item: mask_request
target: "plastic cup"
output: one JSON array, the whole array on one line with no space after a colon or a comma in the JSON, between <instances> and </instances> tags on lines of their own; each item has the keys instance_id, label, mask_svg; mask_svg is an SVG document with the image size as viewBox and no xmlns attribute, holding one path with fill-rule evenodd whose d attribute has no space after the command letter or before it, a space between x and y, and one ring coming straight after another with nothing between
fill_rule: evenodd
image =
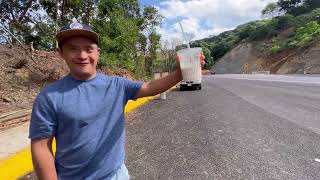
<instances>
[{"instance_id":1,"label":"plastic cup","mask_svg":"<svg viewBox=\"0 0 320 180\"><path fill-rule=\"evenodd\" d=\"M192 81L201 82L201 70L200 57L202 50L202 48L197 48L199 47L195 48L191 48L183 49L178 51L177 54L179 58L181 71L182 71L183 80L186 81Z\"/></svg>"}]
</instances>

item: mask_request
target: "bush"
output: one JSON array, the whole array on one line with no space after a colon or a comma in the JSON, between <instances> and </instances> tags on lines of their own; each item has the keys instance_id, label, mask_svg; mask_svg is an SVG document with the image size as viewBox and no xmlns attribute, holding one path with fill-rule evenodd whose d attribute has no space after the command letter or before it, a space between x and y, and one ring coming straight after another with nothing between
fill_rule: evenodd
<instances>
[{"instance_id":1,"label":"bush","mask_svg":"<svg viewBox=\"0 0 320 180\"><path fill-rule=\"evenodd\" d=\"M251 33L255 31L255 27L251 25L248 25L244 27L239 29L238 35L240 40L240 41L249 37L250 37Z\"/></svg>"},{"instance_id":2,"label":"bush","mask_svg":"<svg viewBox=\"0 0 320 180\"><path fill-rule=\"evenodd\" d=\"M211 58L211 51L205 46L203 47L202 48L205 58L206 65L205 63L204 68L205 69L210 69L210 67L214 64L214 60L212 56Z\"/></svg>"},{"instance_id":3,"label":"bush","mask_svg":"<svg viewBox=\"0 0 320 180\"><path fill-rule=\"evenodd\" d=\"M270 50L270 53L273 54L274 54L281 51L282 49L282 47L278 44L276 44L272 46Z\"/></svg>"},{"instance_id":4,"label":"bush","mask_svg":"<svg viewBox=\"0 0 320 180\"><path fill-rule=\"evenodd\" d=\"M276 34L276 27L271 24L273 23L269 23L265 24L261 26L256 28L256 29L251 35L249 39L252 41L261 40L262 40L276 36L277 32Z\"/></svg>"},{"instance_id":5,"label":"bush","mask_svg":"<svg viewBox=\"0 0 320 180\"><path fill-rule=\"evenodd\" d=\"M115 66L119 64L116 62L118 62L116 54L112 53L109 54L102 51L102 52L99 59L98 65L99 67L104 66Z\"/></svg>"},{"instance_id":6,"label":"bush","mask_svg":"<svg viewBox=\"0 0 320 180\"><path fill-rule=\"evenodd\" d=\"M276 20L277 21L275 25L275 27L277 30L281 30L286 29L293 26L295 23L295 17L289 14L286 14L286 15L278 17Z\"/></svg>"},{"instance_id":7,"label":"bush","mask_svg":"<svg viewBox=\"0 0 320 180\"><path fill-rule=\"evenodd\" d=\"M312 21L315 21L320 22L320 8L313 10L312 12L307 14L301 15L297 17L296 18L295 24L297 29L298 28L301 27L308 23Z\"/></svg>"},{"instance_id":8,"label":"bush","mask_svg":"<svg viewBox=\"0 0 320 180\"><path fill-rule=\"evenodd\" d=\"M303 45L309 42L314 38L318 36L320 36L320 25L319 23L315 21L310 21L306 26L298 28L296 33L295 40L299 43L296 43L300 46L304 46Z\"/></svg>"},{"instance_id":9,"label":"bush","mask_svg":"<svg viewBox=\"0 0 320 180\"><path fill-rule=\"evenodd\" d=\"M211 52L211 56L215 59L218 59L222 57L229 51L231 47L230 48L230 44L228 44L228 43L224 41L220 41L220 42L216 44L213 48Z\"/></svg>"}]
</instances>

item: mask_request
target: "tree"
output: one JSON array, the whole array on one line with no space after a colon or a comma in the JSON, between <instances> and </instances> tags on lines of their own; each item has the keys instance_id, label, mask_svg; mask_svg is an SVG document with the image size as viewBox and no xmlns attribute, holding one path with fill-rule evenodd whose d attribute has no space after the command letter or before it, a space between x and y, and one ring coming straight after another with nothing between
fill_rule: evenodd
<instances>
[{"instance_id":1,"label":"tree","mask_svg":"<svg viewBox=\"0 0 320 180\"><path fill-rule=\"evenodd\" d=\"M146 38L146 42L148 42L144 48L145 62L145 67L146 71L149 76L152 75L153 68L154 64L154 62L157 58L157 49L160 49L160 40L161 36L160 35L156 33L155 28L161 24L163 18L160 14L159 16L157 9L153 7L149 6L148 6L143 9L143 11L142 16L140 20L141 25L140 28L140 32L142 35L143 33Z\"/></svg>"},{"instance_id":2,"label":"tree","mask_svg":"<svg viewBox=\"0 0 320 180\"><path fill-rule=\"evenodd\" d=\"M31 15L33 11L34 12L38 11L40 6L36 2L36 0L19 0L13 1L7 0L3 0L1 1L0 2L0 17L1 21L0 23L2 28L0 30L1 35L2 33L2 37L6 39L6 41L15 43L14 42L16 41L11 37L10 33L6 33L6 30L8 30L16 37L24 43L28 36L31 36L32 29L32 25L36 24L34 17Z\"/></svg>"},{"instance_id":3,"label":"tree","mask_svg":"<svg viewBox=\"0 0 320 180\"><path fill-rule=\"evenodd\" d=\"M94 9L96 8L98 1L99 0L86 0L82 1L78 0L40 0L40 3L43 7L47 13L52 19L54 21L60 26L65 24L75 19L80 22L86 23L87 24L91 24L92 19L95 17L95 13Z\"/></svg>"},{"instance_id":4,"label":"tree","mask_svg":"<svg viewBox=\"0 0 320 180\"><path fill-rule=\"evenodd\" d=\"M97 17L94 19L93 24L94 27L99 34L101 38L100 46L102 50L102 56L101 60L100 65L104 65L107 63L110 65L118 65L126 68L132 71L135 69L136 61L137 54L136 49L137 42L139 38L139 6L137 1L131 0L100 0L98 4L98 8Z\"/></svg>"},{"instance_id":5,"label":"tree","mask_svg":"<svg viewBox=\"0 0 320 180\"><path fill-rule=\"evenodd\" d=\"M161 51L161 57L163 58L159 59L162 61L162 70L168 72L174 70L176 63L176 53L175 48L177 45L175 41L173 40L170 41L172 42L166 41L165 41L163 45L162 45L160 49Z\"/></svg>"},{"instance_id":6,"label":"tree","mask_svg":"<svg viewBox=\"0 0 320 180\"><path fill-rule=\"evenodd\" d=\"M303 0L279 0L277 3L277 4L280 9L281 10L285 11L285 12L296 16L297 15L300 13L302 4L303 4Z\"/></svg>"},{"instance_id":7,"label":"tree","mask_svg":"<svg viewBox=\"0 0 320 180\"><path fill-rule=\"evenodd\" d=\"M146 6L143 10L141 21L141 26L140 30L142 31L144 30L151 31L156 27L160 25L163 19L163 15L162 17L159 13L158 15L158 10L154 7L150 6Z\"/></svg>"},{"instance_id":8,"label":"tree","mask_svg":"<svg viewBox=\"0 0 320 180\"><path fill-rule=\"evenodd\" d=\"M320 1L318 0L305 0L305 3L307 8L307 12L309 12L318 8L320 8Z\"/></svg>"},{"instance_id":9,"label":"tree","mask_svg":"<svg viewBox=\"0 0 320 180\"><path fill-rule=\"evenodd\" d=\"M50 49L54 47L54 36L59 26L76 18L83 22L89 22L91 18L92 20L94 5L98 0L88 0L84 1L76 0L14 0L16 1L8 0L2 0L0 4L1 29L2 39L8 42L14 41L8 33L6 33L4 29L8 29L13 35L26 44L33 42L35 48L39 48ZM46 13L40 12L40 8L44 9Z\"/></svg>"},{"instance_id":10,"label":"tree","mask_svg":"<svg viewBox=\"0 0 320 180\"><path fill-rule=\"evenodd\" d=\"M67 23L76 20L81 23L85 23L91 25L95 31L97 31L100 37L100 47L102 51L99 65L116 65L144 75L144 72L147 68L149 76L153 68L153 64L160 42L160 35L156 33L155 28L161 24L162 18L155 7L146 6L142 10L138 0L13 0L2 0L0 3L1 6L0 13L1 20L0 25L0 43L10 43L14 40L10 34L11 33L19 40L27 44L33 42L34 47L38 49L53 49L55 42L54 37L58 29Z\"/></svg>"},{"instance_id":11,"label":"tree","mask_svg":"<svg viewBox=\"0 0 320 180\"><path fill-rule=\"evenodd\" d=\"M268 3L264 9L263 9L261 13L262 15L262 17L269 18L274 18L276 16L280 15L280 9L277 5L277 3L271 2L269 3Z\"/></svg>"},{"instance_id":12,"label":"tree","mask_svg":"<svg viewBox=\"0 0 320 180\"><path fill-rule=\"evenodd\" d=\"M161 48L160 47L160 38L161 36L155 32L153 32L148 36L149 42L149 44L148 53L145 60L145 65L146 71L149 76L151 76L153 72L154 62L157 58L157 49Z\"/></svg>"},{"instance_id":13,"label":"tree","mask_svg":"<svg viewBox=\"0 0 320 180\"><path fill-rule=\"evenodd\" d=\"M301 14L307 13L317 8L320 8L320 1L318 0L279 0L277 4L280 9L287 13L292 15L297 16Z\"/></svg>"}]
</instances>

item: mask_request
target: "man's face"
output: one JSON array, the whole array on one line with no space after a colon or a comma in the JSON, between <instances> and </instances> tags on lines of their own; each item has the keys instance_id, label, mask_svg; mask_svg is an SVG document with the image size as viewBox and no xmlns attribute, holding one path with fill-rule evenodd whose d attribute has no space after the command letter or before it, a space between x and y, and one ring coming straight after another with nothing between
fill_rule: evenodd
<instances>
[{"instance_id":1,"label":"man's face","mask_svg":"<svg viewBox=\"0 0 320 180\"><path fill-rule=\"evenodd\" d=\"M84 37L72 37L64 42L62 46L62 49L58 49L61 56L66 62L70 70L71 75L75 78L81 80L87 80L92 78L95 77L96 73L96 68L99 57L100 51L96 43L89 39Z\"/></svg>"}]
</instances>

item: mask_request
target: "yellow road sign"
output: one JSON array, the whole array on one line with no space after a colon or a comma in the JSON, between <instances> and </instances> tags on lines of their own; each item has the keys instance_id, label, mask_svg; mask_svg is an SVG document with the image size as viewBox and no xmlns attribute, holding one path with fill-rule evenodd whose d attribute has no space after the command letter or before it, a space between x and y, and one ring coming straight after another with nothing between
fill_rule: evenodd
<instances>
[{"instance_id":1,"label":"yellow road sign","mask_svg":"<svg viewBox=\"0 0 320 180\"><path fill-rule=\"evenodd\" d=\"M248 74L249 65L250 64L246 63L243 65L244 71L245 72L243 73Z\"/></svg>"}]
</instances>

